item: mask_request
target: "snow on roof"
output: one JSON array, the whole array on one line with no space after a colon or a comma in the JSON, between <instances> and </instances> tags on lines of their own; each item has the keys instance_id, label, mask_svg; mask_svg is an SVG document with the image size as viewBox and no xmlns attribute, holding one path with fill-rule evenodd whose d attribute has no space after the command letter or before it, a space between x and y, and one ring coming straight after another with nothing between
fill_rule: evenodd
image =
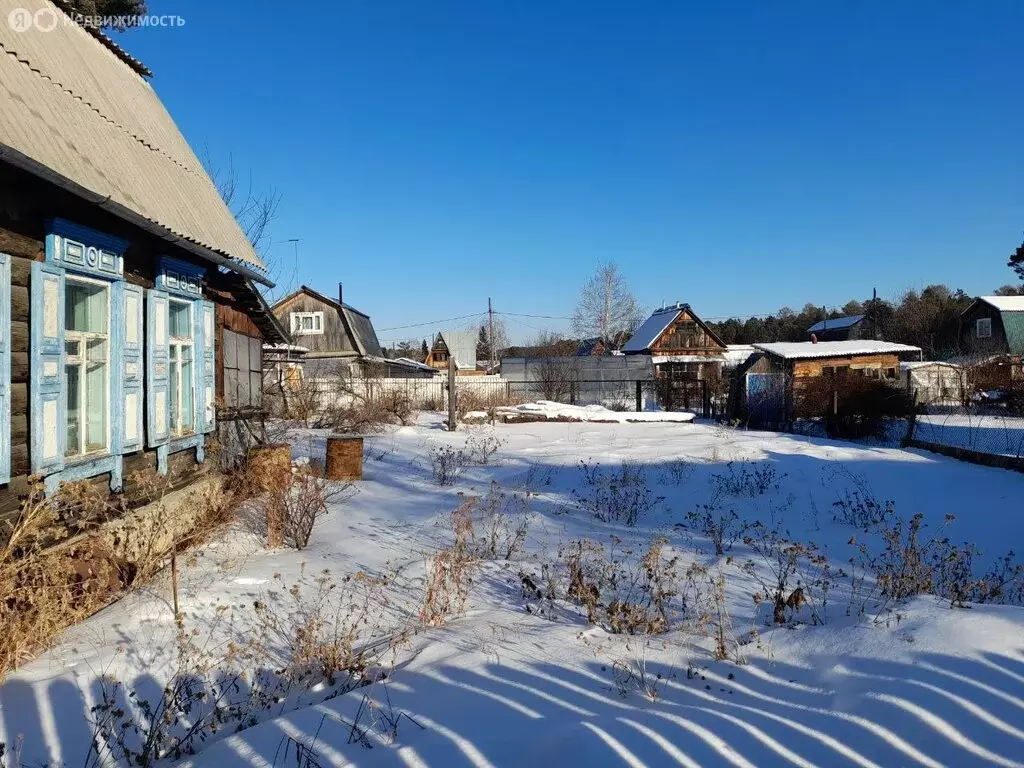
<instances>
[{"instance_id":1,"label":"snow on roof","mask_svg":"<svg viewBox=\"0 0 1024 768\"><path fill-rule=\"evenodd\" d=\"M650 348L660 336L678 316L686 305L678 305L657 310L642 324L622 348L622 352L642 352Z\"/></svg>"},{"instance_id":2,"label":"snow on roof","mask_svg":"<svg viewBox=\"0 0 1024 768\"><path fill-rule=\"evenodd\" d=\"M989 296L982 296L978 298L992 306L1001 312L1024 312L1024 296L998 296L993 295Z\"/></svg>"},{"instance_id":3,"label":"snow on roof","mask_svg":"<svg viewBox=\"0 0 1024 768\"><path fill-rule=\"evenodd\" d=\"M921 352L919 347L882 341L866 340L851 340L847 341L817 342L786 342L753 344L755 348L768 354L785 359L797 359L864 355L909 352Z\"/></svg>"},{"instance_id":4,"label":"snow on roof","mask_svg":"<svg viewBox=\"0 0 1024 768\"><path fill-rule=\"evenodd\" d=\"M947 368L957 369L962 367L954 363L942 361L905 361L900 363L900 368L903 370L911 370L925 367L934 366L949 367Z\"/></svg>"},{"instance_id":5,"label":"snow on roof","mask_svg":"<svg viewBox=\"0 0 1024 768\"><path fill-rule=\"evenodd\" d=\"M702 363L727 362L728 358L723 355L687 355L672 355L652 356L651 359L652 364L679 363Z\"/></svg>"},{"instance_id":6,"label":"snow on roof","mask_svg":"<svg viewBox=\"0 0 1024 768\"><path fill-rule=\"evenodd\" d=\"M816 323L806 330L809 333L817 333L826 330L831 330L847 328L856 324L862 320L866 315L861 314L850 316L828 319Z\"/></svg>"}]
</instances>

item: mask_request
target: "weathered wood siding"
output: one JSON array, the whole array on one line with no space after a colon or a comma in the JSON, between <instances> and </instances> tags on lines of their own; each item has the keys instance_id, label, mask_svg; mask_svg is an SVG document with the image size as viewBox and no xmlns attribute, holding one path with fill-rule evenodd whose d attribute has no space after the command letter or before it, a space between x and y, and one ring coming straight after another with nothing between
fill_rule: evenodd
<instances>
[{"instance_id":1,"label":"weathered wood siding","mask_svg":"<svg viewBox=\"0 0 1024 768\"><path fill-rule=\"evenodd\" d=\"M651 354L655 356L667 356L680 354L710 356L716 356L722 353L724 346L718 343L689 312L684 311L659 337L652 346Z\"/></svg>"},{"instance_id":2,"label":"weathered wood siding","mask_svg":"<svg viewBox=\"0 0 1024 768\"><path fill-rule=\"evenodd\" d=\"M127 240L131 243L124 257L124 274L126 282L146 288L153 288L159 257L168 256L205 267L207 271L205 294L217 306L218 337L224 327L245 327L248 335L261 335L255 325L245 316L239 317L228 280L214 265L200 261L187 252L53 186L0 162L0 251L11 255L11 337L12 354L11 377L11 482L0 486L0 516L15 510L28 489L30 426L28 387L29 378L30 282L31 263L45 259L46 221L52 218L63 218ZM173 487L182 487L201 477L212 467L214 451L209 451L203 466L196 463L194 449L171 454L168 464L170 481ZM139 488L133 474L156 465L156 452L148 449L124 456L124 500L134 504ZM107 488L110 480L109 473L89 479L98 487ZM216 371L217 387L221 386L223 378L219 356ZM219 341L215 353L221 352Z\"/></svg>"},{"instance_id":3,"label":"weathered wood siding","mask_svg":"<svg viewBox=\"0 0 1024 768\"><path fill-rule=\"evenodd\" d=\"M337 308L303 292L299 292L286 301L274 308L275 313L287 331L291 330L291 314L298 312L323 312L323 333L306 335L293 334L294 343L309 350L308 356L320 353L357 353Z\"/></svg>"}]
</instances>

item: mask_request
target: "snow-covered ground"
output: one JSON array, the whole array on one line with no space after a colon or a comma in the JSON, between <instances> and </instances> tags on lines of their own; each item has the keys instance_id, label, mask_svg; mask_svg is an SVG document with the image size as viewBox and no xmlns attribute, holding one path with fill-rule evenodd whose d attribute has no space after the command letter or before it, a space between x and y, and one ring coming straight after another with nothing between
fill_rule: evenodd
<instances>
[{"instance_id":1,"label":"snow-covered ground","mask_svg":"<svg viewBox=\"0 0 1024 768\"><path fill-rule=\"evenodd\" d=\"M1024 418L1001 415L957 414L938 414L918 417L914 438L919 440L968 449L985 453L1024 457Z\"/></svg>"},{"instance_id":2,"label":"snow-covered ground","mask_svg":"<svg viewBox=\"0 0 1024 768\"><path fill-rule=\"evenodd\" d=\"M425 414L418 424L367 440L364 477L355 496L339 502L317 526L309 549L267 551L242 527L207 548L183 573L185 627L203 633L255 603L278 600L280 589L326 569L335 575L398 573L388 611L414 615L422 601L426 558L451 540L450 512L470 494L485 494L495 481L504 490L526 495L532 517L523 557L483 563L463 614L443 627L422 629L399 648L396 668L386 681L287 711L242 732L218 734L190 761L196 766L282 765L288 738L313 745L317 765L474 766L621 765L1024 766L1024 607L989 605L954 610L930 595L861 616L849 593L849 559L870 534L834 520L836 502L859 494L893 502L898 515L924 514L928 531L979 544L984 565L1010 549L1024 552L1024 476L921 452L681 423L546 423L497 425L493 430L503 443L491 464L467 468L452 487L434 484L428 455L435 446L464 447L468 433L442 431L440 414ZM173 667L176 630L168 605L169 585L158 581L68 632L59 645L0 685L0 742L23 736L23 761L83 765L90 744L89 718L104 675L116 675L144 694L158 692ZM712 637L690 630L650 636L613 635L586 622L580 610L563 599L549 605L524 597L519 571L536 576L571 541L587 536L632 559L660 534L684 564L696 562L725 577L730 655L746 662L714 661ZM726 502L744 519L788 530L791 539L815 543L828 558L836 582L827 604L815 606L825 625L814 625L806 606L783 628L771 625L771 607L751 599L759 585L738 565L753 554L741 541L719 558L699 533L681 526L687 513L722 497L722 479L757 470L765 491ZM626 465L643 474L655 497L634 528L597 521L578 506L572 492L585 491L583 461L607 470ZM294 443L295 456L323 456L323 435L304 433ZM365 744L352 736L355 719L370 731ZM382 721L403 712L391 739ZM645 674L651 698L626 670Z\"/></svg>"}]
</instances>

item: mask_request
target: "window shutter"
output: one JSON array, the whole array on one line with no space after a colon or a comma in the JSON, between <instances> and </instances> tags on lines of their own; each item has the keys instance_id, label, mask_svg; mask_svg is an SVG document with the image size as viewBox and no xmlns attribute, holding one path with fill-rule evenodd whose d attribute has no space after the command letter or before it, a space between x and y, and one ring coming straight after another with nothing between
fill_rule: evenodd
<instances>
[{"instance_id":1,"label":"window shutter","mask_svg":"<svg viewBox=\"0 0 1024 768\"><path fill-rule=\"evenodd\" d=\"M145 389L146 399L147 443L150 448L167 443L169 436L169 304L167 292L156 289L149 289L146 295L146 364L145 377L147 385Z\"/></svg>"},{"instance_id":2,"label":"window shutter","mask_svg":"<svg viewBox=\"0 0 1024 768\"><path fill-rule=\"evenodd\" d=\"M196 358L201 361L199 368L199 395L195 398L199 411L197 421L200 431L207 433L214 431L215 421L215 337L216 329L214 304L210 301L202 300L197 303L201 320L197 325L198 334L201 338L201 344L197 343L197 350L201 349L201 356L197 353Z\"/></svg>"},{"instance_id":3,"label":"window shutter","mask_svg":"<svg viewBox=\"0 0 1024 768\"><path fill-rule=\"evenodd\" d=\"M144 379L143 362L143 288L122 282L123 290L123 318L121 356L115 359L115 365L122 364L122 388L119 395L115 390L115 397L120 397L122 405L119 422L121 447L121 453L131 453L143 448Z\"/></svg>"},{"instance_id":4,"label":"window shutter","mask_svg":"<svg viewBox=\"0 0 1024 768\"><path fill-rule=\"evenodd\" d=\"M8 482L10 478L11 436L11 395L10 385L11 363L10 328L10 279L11 257L7 254L0 253L0 482Z\"/></svg>"},{"instance_id":5,"label":"window shutter","mask_svg":"<svg viewBox=\"0 0 1024 768\"><path fill-rule=\"evenodd\" d=\"M34 261L31 268L31 338L30 361L31 462L33 472L47 474L63 469L67 428L64 327L65 317L65 269Z\"/></svg>"}]
</instances>

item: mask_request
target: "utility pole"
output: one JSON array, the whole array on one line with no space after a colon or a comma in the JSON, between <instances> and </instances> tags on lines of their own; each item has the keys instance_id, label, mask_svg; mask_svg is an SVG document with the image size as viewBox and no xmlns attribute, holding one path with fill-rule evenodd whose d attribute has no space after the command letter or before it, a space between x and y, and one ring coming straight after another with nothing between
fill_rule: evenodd
<instances>
[{"instance_id":1,"label":"utility pole","mask_svg":"<svg viewBox=\"0 0 1024 768\"><path fill-rule=\"evenodd\" d=\"M491 299L489 296L488 301L489 329L489 340L488 344L489 354L489 362L487 374L491 373L494 367L494 335L493 312L493 308Z\"/></svg>"},{"instance_id":2,"label":"utility pole","mask_svg":"<svg viewBox=\"0 0 1024 768\"><path fill-rule=\"evenodd\" d=\"M449 349L448 372L448 431L455 432L457 427L456 382L456 370L455 359Z\"/></svg>"},{"instance_id":3,"label":"utility pole","mask_svg":"<svg viewBox=\"0 0 1024 768\"><path fill-rule=\"evenodd\" d=\"M872 319L873 337L875 341L879 339L878 327L877 304L877 289L873 287L872 310L871 308Z\"/></svg>"}]
</instances>

